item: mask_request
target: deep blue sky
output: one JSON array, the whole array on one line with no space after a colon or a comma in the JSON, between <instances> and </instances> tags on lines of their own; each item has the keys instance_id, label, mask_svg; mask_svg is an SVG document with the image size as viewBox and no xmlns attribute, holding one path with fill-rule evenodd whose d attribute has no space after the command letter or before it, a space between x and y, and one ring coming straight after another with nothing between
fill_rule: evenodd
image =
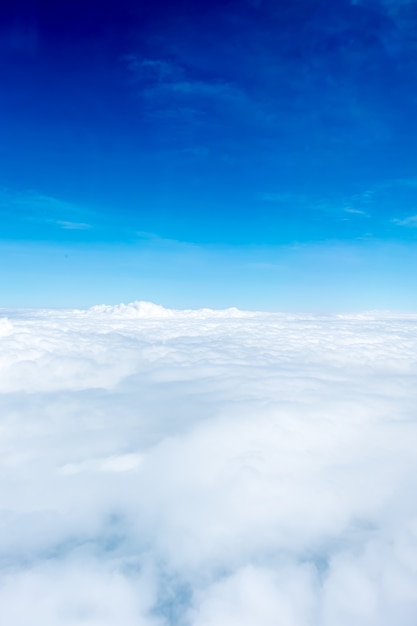
<instances>
[{"instance_id":1,"label":"deep blue sky","mask_svg":"<svg viewBox=\"0 0 417 626\"><path fill-rule=\"evenodd\" d=\"M273 0L142 2L135 0L36 0L3 2L0 11L0 113L1 301L5 306L81 306L101 301L151 299L172 306L237 306L276 308L416 308L417 162L417 2L413 0Z\"/></svg>"}]
</instances>

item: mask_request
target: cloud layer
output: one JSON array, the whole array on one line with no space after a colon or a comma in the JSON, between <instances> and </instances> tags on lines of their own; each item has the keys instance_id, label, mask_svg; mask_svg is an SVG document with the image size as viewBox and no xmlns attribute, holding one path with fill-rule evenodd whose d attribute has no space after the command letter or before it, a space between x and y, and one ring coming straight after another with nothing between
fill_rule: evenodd
<instances>
[{"instance_id":1,"label":"cloud layer","mask_svg":"<svg viewBox=\"0 0 417 626\"><path fill-rule=\"evenodd\" d=\"M417 316L378 314L320 316L249 313L233 310L172 311L146 302L71 311L4 311L0 323L0 446L0 622L14 626L38 623L46 626L69 625L282 626L414 625L417 608L417 537L416 380Z\"/></svg>"}]
</instances>

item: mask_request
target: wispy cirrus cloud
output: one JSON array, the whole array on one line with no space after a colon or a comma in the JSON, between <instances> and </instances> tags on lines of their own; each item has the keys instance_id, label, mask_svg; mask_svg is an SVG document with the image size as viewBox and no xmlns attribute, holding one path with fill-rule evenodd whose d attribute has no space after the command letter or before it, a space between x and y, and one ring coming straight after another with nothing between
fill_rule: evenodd
<instances>
[{"instance_id":1,"label":"wispy cirrus cloud","mask_svg":"<svg viewBox=\"0 0 417 626\"><path fill-rule=\"evenodd\" d=\"M417 227L417 215L412 215L402 219L397 218L393 218L392 222L397 225L406 227L415 228Z\"/></svg>"},{"instance_id":2,"label":"wispy cirrus cloud","mask_svg":"<svg viewBox=\"0 0 417 626\"><path fill-rule=\"evenodd\" d=\"M64 221L57 221L56 223L62 228L68 230L85 230L91 228L91 225L87 223L78 222Z\"/></svg>"},{"instance_id":3,"label":"wispy cirrus cloud","mask_svg":"<svg viewBox=\"0 0 417 626\"><path fill-rule=\"evenodd\" d=\"M95 213L91 209L76 203L68 201L58 197L29 190L25 192L15 192L8 190L3 190L0 195L0 208L7 217L8 221L12 219L37 222L41 223L54 224L65 230L86 230L93 227L90 223L79 218L93 218Z\"/></svg>"},{"instance_id":4,"label":"wispy cirrus cloud","mask_svg":"<svg viewBox=\"0 0 417 626\"><path fill-rule=\"evenodd\" d=\"M366 212L366 211L349 207L347 207L343 209L345 213L352 214L350 215L355 215L369 217L369 213Z\"/></svg>"},{"instance_id":5,"label":"wispy cirrus cloud","mask_svg":"<svg viewBox=\"0 0 417 626\"><path fill-rule=\"evenodd\" d=\"M304 194L293 193L287 192L262 192L258 194L258 198L262 201L267 202L280 204L284 204L289 202L294 203L304 203L309 201L309 197Z\"/></svg>"},{"instance_id":6,"label":"wispy cirrus cloud","mask_svg":"<svg viewBox=\"0 0 417 626\"><path fill-rule=\"evenodd\" d=\"M149 107L148 113L153 116L162 114L170 116L181 117L190 120L217 114L230 115L231 111L245 109L254 106L242 85L239 85L230 78L222 77L203 78L197 73L193 72L179 61L169 61L162 58L150 59L131 54L126 57L127 64L139 97L148 103Z\"/></svg>"}]
</instances>

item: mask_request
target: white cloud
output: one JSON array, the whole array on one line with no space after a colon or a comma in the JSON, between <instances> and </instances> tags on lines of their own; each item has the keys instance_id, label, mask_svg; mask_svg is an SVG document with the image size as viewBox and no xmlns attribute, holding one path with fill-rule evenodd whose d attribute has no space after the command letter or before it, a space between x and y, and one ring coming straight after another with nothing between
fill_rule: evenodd
<instances>
[{"instance_id":1,"label":"white cloud","mask_svg":"<svg viewBox=\"0 0 417 626\"><path fill-rule=\"evenodd\" d=\"M392 625L414 626L417 607L417 523L416 394L417 315L394 315L372 312L359 315L314 316L202 310L175 311L141 302L73 311L16 311L0 319L0 622L18 626L29 623L109 625L274 626Z\"/></svg>"},{"instance_id":2,"label":"white cloud","mask_svg":"<svg viewBox=\"0 0 417 626\"><path fill-rule=\"evenodd\" d=\"M91 228L89 224L81 222L61 221L56 221L57 225L64 229L69 230L85 230Z\"/></svg>"},{"instance_id":3,"label":"white cloud","mask_svg":"<svg viewBox=\"0 0 417 626\"><path fill-rule=\"evenodd\" d=\"M67 230L85 230L91 228L91 224L85 221L86 216L90 219L94 217L94 213L90 208L52 196L31 190L21 193L14 193L6 189L0 189L0 211L6 211L8 215L13 210L19 219L41 222L48 224L53 224Z\"/></svg>"},{"instance_id":4,"label":"white cloud","mask_svg":"<svg viewBox=\"0 0 417 626\"><path fill-rule=\"evenodd\" d=\"M369 214L362 210L357 209L349 207L345 208L344 207L344 212L351 214L361 215L364 216L368 216Z\"/></svg>"},{"instance_id":5,"label":"white cloud","mask_svg":"<svg viewBox=\"0 0 417 626\"><path fill-rule=\"evenodd\" d=\"M285 192L263 192L258 195L260 200L267 202L283 204L294 203L304 204L307 200L306 196L302 194L293 193Z\"/></svg>"},{"instance_id":6,"label":"white cloud","mask_svg":"<svg viewBox=\"0 0 417 626\"><path fill-rule=\"evenodd\" d=\"M395 218L391 221L396 224L400 226L410 227L413 228L417 227L417 215L412 215L402 219Z\"/></svg>"}]
</instances>

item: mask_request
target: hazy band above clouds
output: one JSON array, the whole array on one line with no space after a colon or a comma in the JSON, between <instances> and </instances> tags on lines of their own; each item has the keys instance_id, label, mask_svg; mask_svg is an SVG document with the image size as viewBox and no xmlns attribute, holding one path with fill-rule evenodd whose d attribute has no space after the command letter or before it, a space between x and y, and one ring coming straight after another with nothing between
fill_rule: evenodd
<instances>
[{"instance_id":1,"label":"hazy band above clouds","mask_svg":"<svg viewBox=\"0 0 417 626\"><path fill-rule=\"evenodd\" d=\"M416 397L417 315L376 314L323 316L204 310L172 311L146 302L70 311L4 311L0 323L0 468L0 623L9 625L168 626L414 626L417 612L417 516Z\"/></svg>"}]
</instances>

